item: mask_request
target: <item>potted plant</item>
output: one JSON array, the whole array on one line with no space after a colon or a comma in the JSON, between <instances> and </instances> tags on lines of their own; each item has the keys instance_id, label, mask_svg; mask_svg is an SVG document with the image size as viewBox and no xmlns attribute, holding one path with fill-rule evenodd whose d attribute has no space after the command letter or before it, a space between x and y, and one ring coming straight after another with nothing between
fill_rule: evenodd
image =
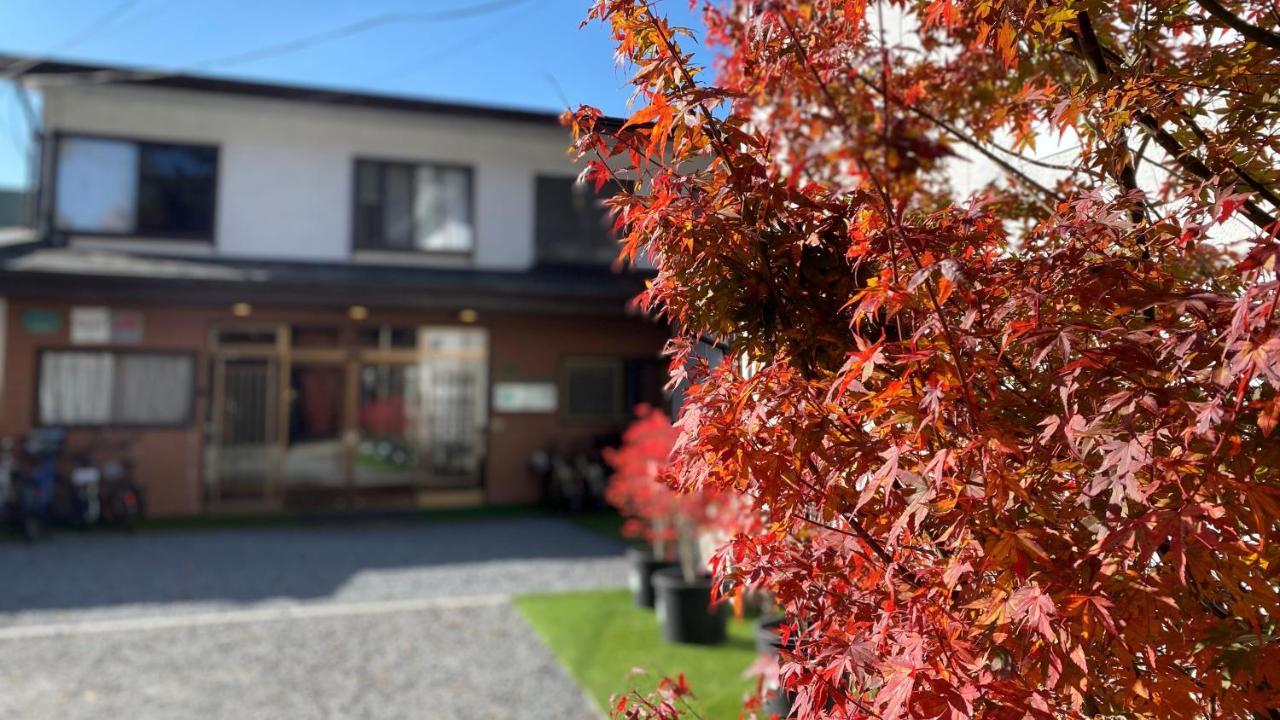
<instances>
[{"instance_id":1,"label":"potted plant","mask_svg":"<svg viewBox=\"0 0 1280 720\"><path fill-rule=\"evenodd\" d=\"M728 609L727 604L715 602L711 575L687 564L683 559L677 567L664 568L653 573L652 580L655 597L655 604L664 639L674 643L705 644L719 644L725 640Z\"/></svg>"},{"instance_id":2,"label":"potted plant","mask_svg":"<svg viewBox=\"0 0 1280 720\"><path fill-rule=\"evenodd\" d=\"M642 535L650 541L651 551L633 553L633 588L638 603L655 605L665 638L671 642L713 644L724 641L728 608L717 602L710 576L703 561L700 543L719 515L715 492L678 492L668 484L671 454L680 433L663 412L643 404L636 409L637 419L626 431L621 447L608 457L616 472L607 499L629 519L623 531Z\"/></svg>"},{"instance_id":3,"label":"potted plant","mask_svg":"<svg viewBox=\"0 0 1280 720\"><path fill-rule=\"evenodd\" d=\"M619 449L605 449L605 459L615 470L604 497L625 519L622 531L624 536L643 539L644 543L628 547L627 556L630 563L629 583L636 605L643 607L654 607L654 594L651 577L656 570L675 566L673 535L670 519L676 500L675 492L658 479L668 463L668 459L678 433L664 413L648 405L641 405L636 408L637 419L626 429Z\"/></svg>"}]
</instances>

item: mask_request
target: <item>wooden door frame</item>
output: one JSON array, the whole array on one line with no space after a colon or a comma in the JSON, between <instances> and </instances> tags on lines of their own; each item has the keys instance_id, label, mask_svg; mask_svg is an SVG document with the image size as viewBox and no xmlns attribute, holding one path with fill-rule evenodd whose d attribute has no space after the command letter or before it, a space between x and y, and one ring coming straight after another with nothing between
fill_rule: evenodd
<instances>
[{"instance_id":1,"label":"wooden door frame","mask_svg":"<svg viewBox=\"0 0 1280 720\"><path fill-rule=\"evenodd\" d=\"M285 462L289 448L292 372L295 366L324 365L341 367L344 386L340 396L339 440L341 444L341 463L337 479L347 506L354 507L359 493L354 472L359 439L360 371L365 366L416 366L423 360L423 348L384 348L362 347L357 344L353 332L358 324L337 320L325 324L339 328L339 347L292 347L292 328L297 324L281 320L226 319L213 321L209 327L209 356L213 364L210 405L218 426L210 437L210 444L221 450L226 398L226 361L234 359L260 359L275 363L274 374L269 368L266 393L274 391L274 417L267 417L266 437L274 437L270 469L264 479L261 500L264 509L277 510L287 506L289 485L285 476ZM484 332L484 370L482 385L478 390L482 394L484 425L480 430L481 466L474 481L477 490L484 487L484 466L489 444L488 431L492 352L490 330L484 327L425 322L415 323L415 327L467 328ZM256 330L274 333L274 343L219 343L219 333L238 330ZM431 485L429 472L407 485L416 498ZM210 492L210 505L220 504L220 477Z\"/></svg>"}]
</instances>

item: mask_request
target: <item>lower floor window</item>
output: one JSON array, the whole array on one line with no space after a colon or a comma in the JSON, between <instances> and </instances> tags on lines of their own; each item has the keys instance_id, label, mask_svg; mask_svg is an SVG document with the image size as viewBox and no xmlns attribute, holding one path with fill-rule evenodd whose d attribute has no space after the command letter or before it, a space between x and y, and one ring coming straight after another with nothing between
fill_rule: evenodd
<instances>
[{"instance_id":1,"label":"lower floor window","mask_svg":"<svg viewBox=\"0 0 1280 720\"><path fill-rule=\"evenodd\" d=\"M194 358L188 354L127 351L52 350L41 353L38 395L38 420L41 425L184 425L190 422L194 380Z\"/></svg>"}]
</instances>

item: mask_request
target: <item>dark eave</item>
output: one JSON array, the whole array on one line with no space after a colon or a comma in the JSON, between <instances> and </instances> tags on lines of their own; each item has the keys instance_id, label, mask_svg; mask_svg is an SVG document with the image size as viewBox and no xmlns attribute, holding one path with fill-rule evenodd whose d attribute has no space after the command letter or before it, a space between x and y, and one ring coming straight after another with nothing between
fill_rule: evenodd
<instances>
[{"instance_id":1,"label":"dark eave","mask_svg":"<svg viewBox=\"0 0 1280 720\"><path fill-rule=\"evenodd\" d=\"M523 272L370 265L355 263L312 263L142 255L46 246L0 256L0 294L88 301L150 304L217 305L246 302L270 306L341 308L357 304L372 308L415 310L454 310L462 308L525 314L625 315L631 301L643 288L644 276L636 273L616 273L607 268L536 267Z\"/></svg>"},{"instance_id":2,"label":"dark eave","mask_svg":"<svg viewBox=\"0 0 1280 720\"><path fill-rule=\"evenodd\" d=\"M29 57L0 55L0 76L64 76L67 82L145 86L341 106L515 122L548 126L560 125L559 113L533 110L441 101L410 97L234 79L167 71L41 59ZM601 124L616 126L623 122L616 118L603 118Z\"/></svg>"}]
</instances>

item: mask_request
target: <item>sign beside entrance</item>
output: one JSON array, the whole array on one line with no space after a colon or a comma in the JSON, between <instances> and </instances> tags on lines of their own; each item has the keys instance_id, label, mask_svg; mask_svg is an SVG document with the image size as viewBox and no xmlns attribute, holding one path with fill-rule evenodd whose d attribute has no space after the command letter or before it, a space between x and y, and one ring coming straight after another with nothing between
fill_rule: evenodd
<instances>
[{"instance_id":1,"label":"sign beside entrance","mask_svg":"<svg viewBox=\"0 0 1280 720\"><path fill-rule=\"evenodd\" d=\"M70 316L70 340L72 344L105 344L111 341L111 314L109 308L97 306L76 306L71 309Z\"/></svg>"},{"instance_id":2,"label":"sign beside entrance","mask_svg":"<svg viewBox=\"0 0 1280 720\"><path fill-rule=\"evenodd\" d=\"M493 385L493 393L492 404L494 413L555 413L557 406L557 385L553 382L498 382Z\"/></svg>"}]
</instances>

